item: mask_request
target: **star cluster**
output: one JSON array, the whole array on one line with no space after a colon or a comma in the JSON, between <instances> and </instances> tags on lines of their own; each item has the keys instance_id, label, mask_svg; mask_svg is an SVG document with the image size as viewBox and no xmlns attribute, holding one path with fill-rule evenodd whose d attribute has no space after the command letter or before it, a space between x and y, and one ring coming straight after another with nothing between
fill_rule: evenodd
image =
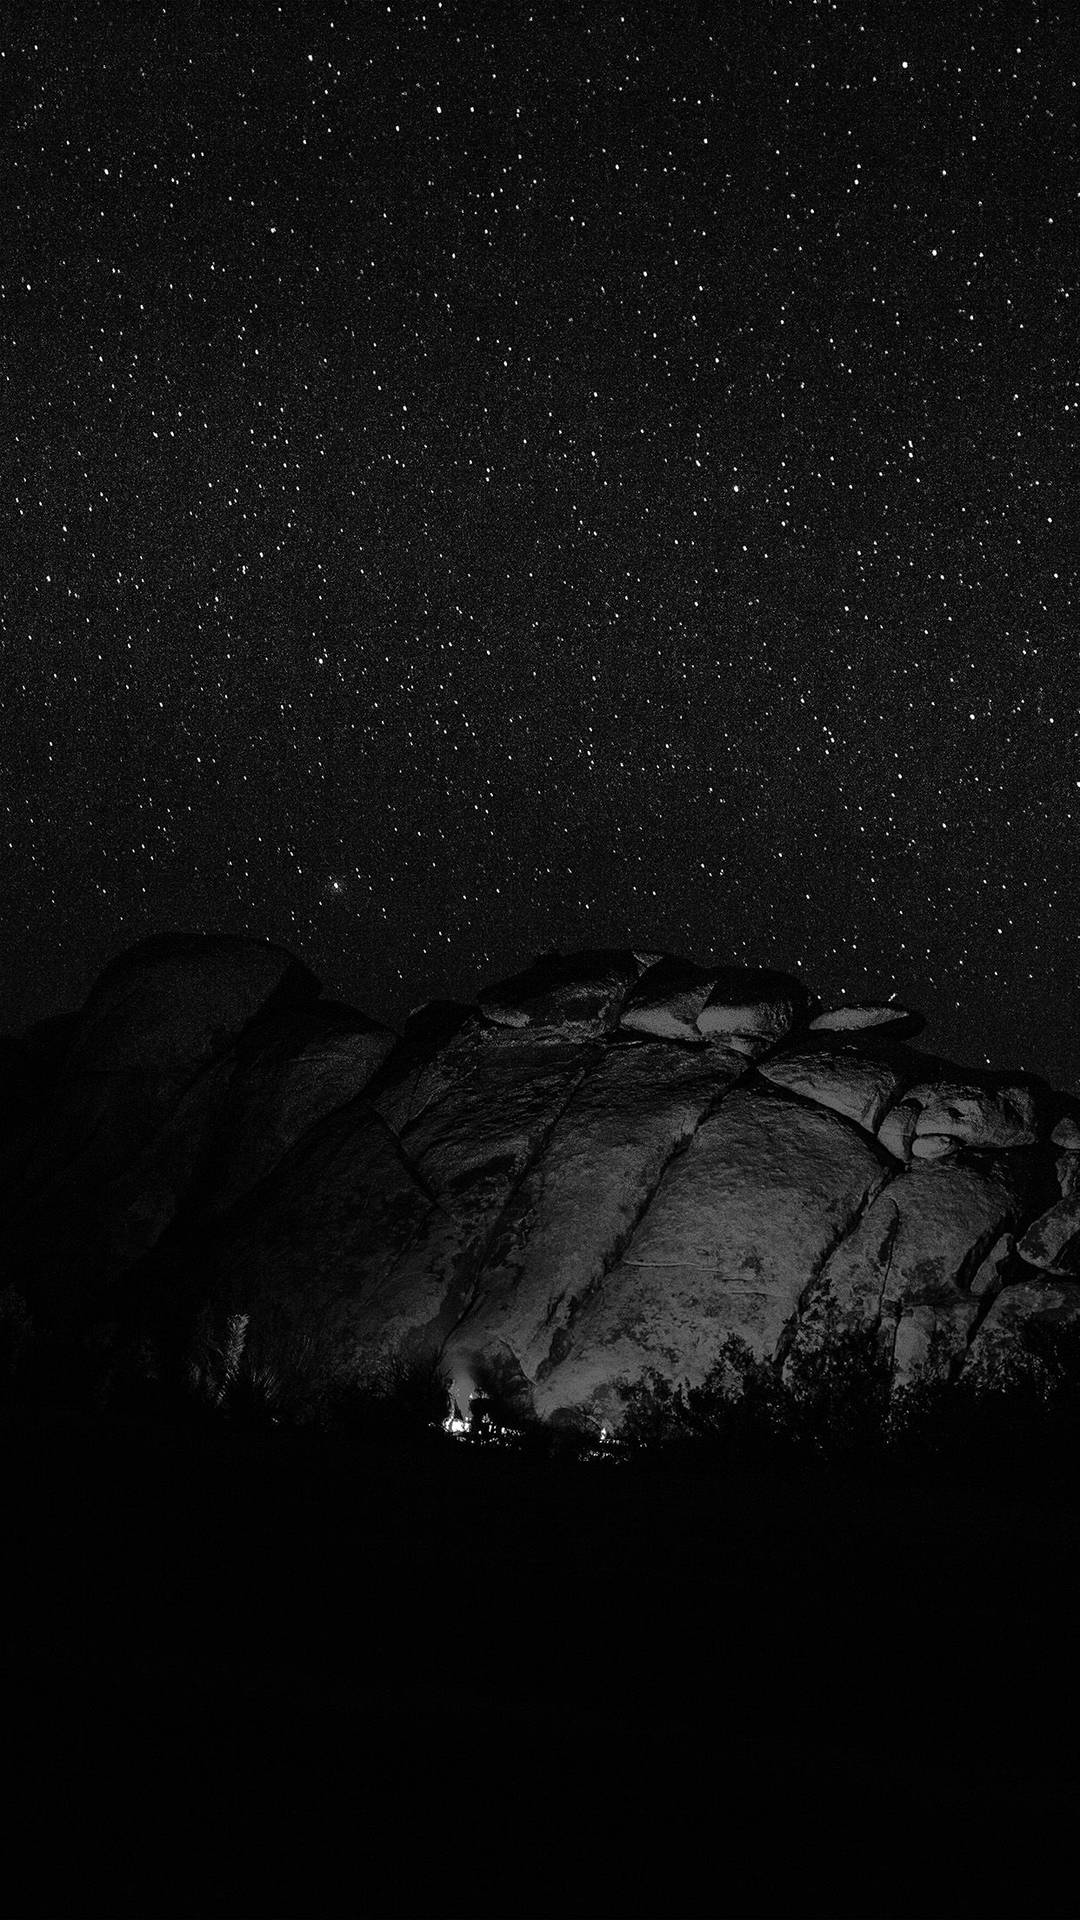
<instances>
[{"instance_id":1,"label":"star cluster","mask_svg":"<svg viewBox=\"0 0 1080 1920\"><path fill-rule=\"evenodd\" d=\"M0 260L3 712L4 1007L13 1026L73 1002L112 951L164 925L246 930L293 945L335 991L394 1021L430 992L469 992L544 948L629 943L798 969L816 991L896 993L934 1015L927 1039L967 1059L1027 1066L1079 1085L1077 814L1080 791L1077 644L1077 83L1064 7L750 1L698 6L345 5L15 8L2 56L7 242Z\"/></svg>"}]
</instances>

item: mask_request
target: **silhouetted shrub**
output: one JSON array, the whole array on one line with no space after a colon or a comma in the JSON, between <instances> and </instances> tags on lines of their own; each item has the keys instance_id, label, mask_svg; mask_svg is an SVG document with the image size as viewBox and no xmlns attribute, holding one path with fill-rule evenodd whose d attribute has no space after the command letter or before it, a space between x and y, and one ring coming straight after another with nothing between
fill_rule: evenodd
<instances>
[{"instance_id":1,"label":"silhouetted shrub","mask_svg":"<svg viewBox=\"0 0 1080 1920\"><path fill-rule=\"evenodd\" d=\"M673 1382L653 1371L627 1390L615 1447L620 1458L792 1468L812 1462L896 1478L939 1476L1004 1484L1019 1482L1074 1487L1080 1467L1080 1329L1035 1324L995 1362L957 1376L957 1356L946 1350L943 1336L932 1340L924 1367L898 1386L892 1379L891 1355L876 1329L833 1333L820 1348L783 1359L761 1360L737 1336L727 1340L715 1365L699 1385Z\"/></svg>"},{"instance_id":2,"label":"silhouetted shrub","mask_svg":"<svg viewBox=\"0 0 1080 1920\"><path fill-rule=\"evenodd\" d=\"M416 1440L441 1434L449 1403L448 1379L438 1357L430 1354L415 1357L393 1356L349 1382L337 1382L320 1395L316 1423L330 1438L343 1443Z\"/></svg>"},{"instance_id":3,"label":"silhouetted shrub","mask_svg":"<svg viewBox=\"0 0 1080 1920\"><path fill-rule=\"evenodd\" d=\"M889 1405L889 1363L875 1338L851 1332L819 1350L788 1363L757 1357L742 1337L730 1336L706 1378L698 1385L673 1384L654 1371L627 1391L616 1446L625 1457L651 1452L734 1464L791 1465L801 1460L879 1457L882 1452Z\"/></svg>"}]
</instances>

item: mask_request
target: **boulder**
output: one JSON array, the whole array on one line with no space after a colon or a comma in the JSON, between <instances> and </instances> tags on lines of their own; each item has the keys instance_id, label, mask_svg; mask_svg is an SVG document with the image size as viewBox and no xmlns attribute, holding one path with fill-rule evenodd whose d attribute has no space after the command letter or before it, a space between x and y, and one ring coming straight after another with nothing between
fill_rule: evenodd
<instances>
[{"instance_id":1,"label":"boulder","mask_svg":"<svg viewBox=\"0 0 1080 1920\"><path fill-rule=\"evenodd\" d=\"M808 1023L812 1032L831 1032L851 1034L857 1032L886 1032L892 1038L912 1036L920 1031L925 1023L920 1014L890 1001L886 1004L856 1003L840 1006L817 1013Z\"/></svg>"},{"instance_id":2,"label":"boulder","mask_svg":"<svg viewBox=\"0 0 1080 1920\"><path fill-rule=\"evenodd\" d=\"M771 1084L840 1113L871 1133L877 1130L887 1107L905 1082L902 1071L884 1059L879 1059L852 1048L806 1048L777 1053L760 1063L758 1070Z\"/></svg>"},{"instance_id":3,"label":"boulder","mask_svg":"<svg viewBox=\"0 0 1080 1920\"><path fill-rule=\"evenodd\" d=\"M672 1160L621 1258L583 1300L533 1392L536 1409L546 1418L571 1416L618 1421L621 1389L654 1368L671 1379L702 1380L731 1334L741 1336L759 1355L774 1353L804 1290L855 1217L887 1177L887 1160L860 1131L824 1109L784 1099L768 1088L734 1088L698 1127L684 1152Z\"/></svg>"},{"instance_id":4,"label":"boulder","mask_svg":"<svg viewBox=\"0 0 1080 1920\"><path fill-rule=\"evenodd\" d=\"M699 1030L710 1040L719 1041L753 1057L777 1045L805 1013L806 993L799 982L770 970L725 968L716 975L708 997L695 1020Z\"/></svg>"},{"instance_id":5,"label":"boulder","mask_svg":"<svg viewBox=\"0 0 1080 1920\"><path fill-rule=\"evenodd\" d=\"M910 1151L913 1159L931 1161L957 1155L962 1143L957 1136L946 1133L919 1133L916 1122L916 1130L910 1144Z\"/></svg>"},{"instance_id":6,"label":"boulder","mask_svg":"<svg viewBox=\"0 0 1080 1920\"><path fill-rule=\"evenodd\" d=\"M653 1037L703 1044L704 1037L697 1025L698 1016L704 1007L715 980L715 972L677 958L666 956L644 971L637 983L628 993L622 1009L620 1025L625 1029Z\"/></svg>"},{"instance_id":7,"label":"boulder","mask_svg":"<svg viewBox=\"0 0 1080 1920\"><path fill-rule=\"evenodd\" d=\"M1025 1264L1055 1275L1080 1276L1080 1193L1074 1193L1061 1199L1031 1223L1018 1241L1017 1252Z\"/></svg>"},{"instance_id":8,"label":"boulder","mask_svg":"<svg viewBox=\"0 0 1080 1920\"><path fill-rule=\"evenodd\" d=\"M1071 1153L1080 1152L1080 1123L1073 1114L1065 1114L1057 1121L1050 1135L1051 1143Z\"/></svg>"},{"instance_id":9,"label":"boulder","mask_svg":"<svg viewBox=\"0 0 1080 1920\"><path fill-rule=\"evenodd\" d=\"M951 1136L969 1146L990 1149L1012 1148L1032 1144L1038 1137L1038 1104L1035 1089L1024 1083L994 1087L956 1080L910 1086L904 1098L920 1109L915 1135Z\"/></svg>"},{"instance_id":10,"label":"boulder","mask_svg":"<svg viewBox=\"0 0 1080 1920\"><path fill-rule=\"evenodd\" d=\"M552 954L539 958L532 967L506 981L484 988L477 999L482 1014L496 1025L529 1030L533 1035L568 1040L601 1039L616 1026L623 1001L643 969L630 951L591 951L568 955Z\"/></svg>"}]
</instances>

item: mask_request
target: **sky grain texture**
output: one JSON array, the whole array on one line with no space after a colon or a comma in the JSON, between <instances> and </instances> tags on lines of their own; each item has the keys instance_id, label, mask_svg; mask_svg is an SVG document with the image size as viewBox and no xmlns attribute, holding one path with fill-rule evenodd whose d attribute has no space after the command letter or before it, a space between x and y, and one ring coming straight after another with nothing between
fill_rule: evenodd
<instances>
[{"instance_id":1,"label":"sky grain texture","mask_svg":"<svg viewBox=\"0 0 1080 1920\"><path fill-rule=\"evenodd\" d=\"M168 925L252 932L293 946L336 992L391 1020L431 993L469 993L545 948L630 943L799 969L814 991L895 992L934 1015L927 1043L1080 1086L1077 806L1080 774L1077 34L1070 7L764 3L690 6L449 4L439 6L14 5L2 31L0 755L4 1024L14 1027L75 1001L118 947Z\"/></svg>"}]
</instances>

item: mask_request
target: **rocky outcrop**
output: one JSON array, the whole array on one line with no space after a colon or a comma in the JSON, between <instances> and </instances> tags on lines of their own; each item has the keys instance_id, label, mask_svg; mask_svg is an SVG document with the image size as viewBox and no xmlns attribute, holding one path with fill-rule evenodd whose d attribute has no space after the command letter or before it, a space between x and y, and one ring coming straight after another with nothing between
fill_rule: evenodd
<instances>
[{"instance_id":1,"label":"rocky outcrop","mask_svg":"<svg viewBox=\"0 0 1080 1920\"><path fill-rule=\"evenodd\" d=\"M913 1048L919 1016L888 1003L821 1008L790 975L632 950L542 956L523 972L480 991L475 1005L429 1004L398 1034L321 996L312 975L286 951L255 940L163 935L108 967L79 1012L6 1042L11 1088L1 1143L6 1182L0 1252L31 1323L85 1342L168 1341L191 1360L230 1343L312 1390L358 1379L396 1355L437 1354L460 1401L491 1385L533 1416L589 1424L617 1421L623 1390L650 1369L691 1384L705 1376L733 1334L783 1368L849 1329L871 1329L901 1379L987 1366L1031 1325L1069 1321L1080 1295L1080 1127L1077 1104L1024 1074L976 1074Z\"/></svg>"}]
</instances>

